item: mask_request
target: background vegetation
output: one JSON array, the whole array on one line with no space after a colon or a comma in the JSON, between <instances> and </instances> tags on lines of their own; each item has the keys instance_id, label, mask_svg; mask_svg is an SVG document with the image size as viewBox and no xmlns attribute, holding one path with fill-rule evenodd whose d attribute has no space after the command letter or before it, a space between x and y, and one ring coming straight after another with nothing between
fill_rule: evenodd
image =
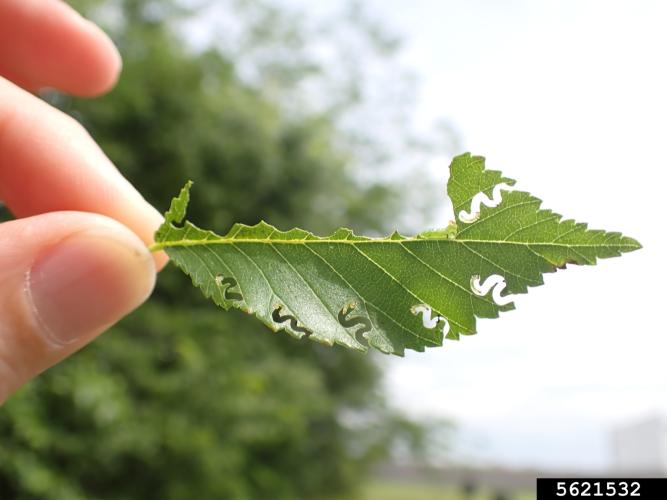
<instances>
[{"instance_id":1,"label":"background vegetation","mask_svg":"<svg viewBox=\"0 0 667 500\"><path fill-rule=\"evenodd\" d=\"M160 276L156 293L146 305L84 350L34 381L6 404L0 413L0 498L38 499L217 498L243 499L350 498L373 464L395 449L423 450L425 429L387 407L380 388L381 373L373 357L296 341L282 333L275 335L239 312L222 313L201 297L175 269L167 268ZM234 221L252 224L263 218L284 229L297 225L322 234L342 224L366 232L384 232L399 213L416 209L400 205L404 198L378 169L391 163L368 122L364 127L350 125L364 101L363 68L349 56L334 68L320 65L308 55L310 33L274 6L260 2L224 1L239 36L213 46L205 36L190 44L202 30L201 16L168 0L80 0L74 5L107 27L125 58L123 75L117 89L104 98L87 102L53 94L45 97L80 120L120 169L152 203L162 210L187 178L195 181L190 219L200 225L224 231ZM354 32L374 63L386 62L397 43L351 7L345 27ZM406 134L404 143L396 140L387 150L395 152L409 142Z\"/></svg>"}]
</instances>

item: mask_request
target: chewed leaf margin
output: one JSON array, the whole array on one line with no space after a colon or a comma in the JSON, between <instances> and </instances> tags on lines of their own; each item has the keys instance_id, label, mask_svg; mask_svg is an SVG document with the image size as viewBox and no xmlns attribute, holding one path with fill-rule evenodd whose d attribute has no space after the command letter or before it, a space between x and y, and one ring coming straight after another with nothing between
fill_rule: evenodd
<instances>
[{"instance_id":1,"label":"chewed leaf margin","mask_svg":"<svg viewBox=\"0 0 667 500\"><path fill-rule=\"evenodd\" d=\"M638 242L621 234L593 230L541 207L541 200L514 188L515 181L484 167L484 159L466 154L453 159L448 187L456 218L444 229L428 230L410 238L395 232L383 239L355 235L350 229L340 228L324 238L298 228L282 231L262 221L255 225L234 224L224 237L197 227L185 220L192 182L188 182L170 204L152 250L164 249L204 294L225 309L233 307L254 315L273 331L283 330L293 336L365 351L370 346L401 356L406 348L419 351L442 344L443 339L476 333L476 318L496 318L500 312L514 309L513 297L543 283L542 275L563 267L564 263L595 265L596 259L615 256L641 247Z\"/></svg>"}]
</instances>

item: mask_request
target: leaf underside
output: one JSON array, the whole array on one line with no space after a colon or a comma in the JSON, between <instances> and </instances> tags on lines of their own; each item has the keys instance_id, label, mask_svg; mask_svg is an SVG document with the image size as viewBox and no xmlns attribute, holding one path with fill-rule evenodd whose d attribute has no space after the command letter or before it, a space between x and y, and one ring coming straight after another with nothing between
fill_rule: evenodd
<instances>
[{"instance_id":1,"label":"leaf underside","mask_svg":"<svg viewBox=\"0 0 667 500\"><path fill-rule=\"evenodd\" d=\"M406 348L423 351L425 347L442 345L444 337L455 339L476 332L476 318L496 318L500 311L514 309L509 295L527 292L528 287L543 285L542 275L570 264L594 265L597 258L605 258L641 248L638 242L619 233L587 229L586 224L563 219L559 214L540 208L541 200L525 192L512 189L514 181L484 167L484 158L463 154L452 161L447 189L457 220L441 231L428 231L410 238L396 233L381 239L358 236L343 227L327 237L319 237L298 228L283 232L264 222L251 226L235 224L224 237L199 228L185 220L191 182L173 199L163 225L157 230L154 250L164 249L170 257L210 299L226 310L233 306L255 316L274 331L283 330L298 338L306 337L330 345L335 343L363 351L370 345L386 353L402 355Z\"/></svg>"}]
</instances>

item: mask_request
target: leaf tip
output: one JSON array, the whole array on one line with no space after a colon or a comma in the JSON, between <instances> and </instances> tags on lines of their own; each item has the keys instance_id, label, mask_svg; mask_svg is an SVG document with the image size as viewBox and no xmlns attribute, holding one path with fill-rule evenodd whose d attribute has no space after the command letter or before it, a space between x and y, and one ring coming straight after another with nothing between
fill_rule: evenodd
<instances>
[{"instance_id":1,"label":"leaf tip","mask_svg":"<svg viewBox=\"0 0 667 500\"><path fill-rule=\"evenodd\" d=\"M173 198L169 208L164 215L164 221L157 230L154 236L155 244L150 247L151 251L163 250L162 244L168 236L170 229L173 225L182 223L185 217L186 211L189 201L189 192L193 183L190 179L180 191L178 196Z\"/></svg>"},{"instance_id":2,"label":"leaf tip","mask_svg":"<svg viewBox=\"0 0 667 500\"><path fill-rule=\"evenodd\" d=\"M169 210L165 214L165 222L178 224L182 222L185 216L190 197L189 195L190 189L193 184L193 180L188 180L177 196L172 199Z\"/></svg>"},{"instance_id":3,"label":"leaf tip","mask_svg":"<svg viewBox=\"0 0 667 500\"><path fill-rule=\"evenodd\" d=\"M628 252L639 250L643 248L642 244L640 242L633 238L625 236L624 241L628 248Z\"/></svg>"}]
</instances>

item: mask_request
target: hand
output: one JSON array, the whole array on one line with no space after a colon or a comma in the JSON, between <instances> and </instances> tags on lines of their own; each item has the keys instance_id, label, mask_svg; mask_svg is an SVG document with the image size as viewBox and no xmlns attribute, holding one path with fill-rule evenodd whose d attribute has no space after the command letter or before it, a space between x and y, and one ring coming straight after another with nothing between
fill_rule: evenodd
<instances>
[{"instance_id":1,"label":"hand","mask_svg":"<svg viewBox=\"0 0 667 500\"><path fill-rule=\"evenodd\" d=\"M146 248L162 218L120 174L86 132L76 121L48 105L28 92L48 87L83 96L98 96L114 86L121 68L120 56L107 35L60 0L0 0L0 197L18 219L0 225L0 404L13 392L30 379L79 349L144 301L152 291L156 271L167 261L164 254L151 255Z\"/></svg>"}]
</instances>

